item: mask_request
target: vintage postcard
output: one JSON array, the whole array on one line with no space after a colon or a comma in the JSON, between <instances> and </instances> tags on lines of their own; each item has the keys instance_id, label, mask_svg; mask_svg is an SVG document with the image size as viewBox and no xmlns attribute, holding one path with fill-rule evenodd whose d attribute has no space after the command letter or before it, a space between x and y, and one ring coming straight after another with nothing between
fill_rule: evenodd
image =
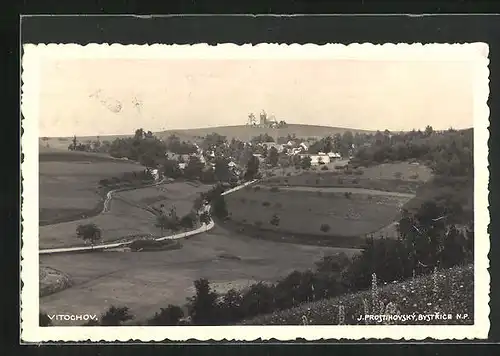
<instances>
[{"instance_id":1,"label":"vintage postcard","mask_svg":"<svg viewBox=\"0 0 500 356\"><path fill-rule=\"evenodd\" d=\"M484 43L456 44L400 44L302 45L190 45L24 44L22 62L22 206L21 337L23 342L251 340L486 339L489 331L488 140L488 45Z\"/></svg>"}]
</instances>

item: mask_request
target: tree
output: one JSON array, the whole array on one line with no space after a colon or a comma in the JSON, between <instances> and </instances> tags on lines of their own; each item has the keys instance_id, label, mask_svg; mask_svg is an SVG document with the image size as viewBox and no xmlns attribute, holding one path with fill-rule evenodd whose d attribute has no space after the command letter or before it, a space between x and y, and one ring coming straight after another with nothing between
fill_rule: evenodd
<instances>
[{"instance_id":1,"label":"tree","mask_svg":"<svg viewBox=\"0 0 500 356\"><path fill-rule=\"evenodd\" d=\"M180 225L184 228L189 229L194 227L196 221L196 217L194 214L190 213L182 217L182 218L180 221Z\"/></svg>"},{"instance_id":2,"label":"tree","mask_svg":"<svg viewBox=\"0 0 500 356\"><path fill-rule=\"evenodd\" d=\"M145 134L143 129L142 128L135 130L134 138L137 142L137 140L142 140L144 138Z\"/></svg>"},{"instance_id":3,"label":"tree","mask_svg":"<svg viewBox=\"0 0 500 356\"><path fill-rule=\"evenodd\" d=\"M184 170L184 174L187 178L194 179L200 179L204 168L204 164L201 162L199 158L195 156L191 156Z\"/></svg>"},{"instance_id":4,"label":"tree","mask_svg":"<svg viewBox=\"0 0 500 356\"><path fill-rule=\"evenodd\" d=\"M211 289L208 280L202 278L195 281L194 285L196 292L194 297L188 299L188 304L189 314L193 322L198 325L216 325L218 320L218 309L217 302L218 294Z\"/></svg>"},{"instance_id":5,"label":"tree","mask_svg":"<svg viewBox=\"0 0 500 356\"><path fill-rule=\"evenodd\" d=\"M224 182L228 182L230 179L232 175L229 169L228 162L229 161L225 158L220 157L222 158L217 158L215 161L215 175L218 181Z\"/></svg>"},{"instance_id":6,"label":"tree","mask_svg":"<svg viewBox=\"0 0 500 356\"><path fill-rule=\"evenodd\" d=\"M327 224L321 224L320 229L322 232L326 233L330 230L330 226Z\"/></svg>"},{"instance_id":7,"label":"tree","mask_svg":"<svg viewBox=\"0 0 500 356\"><path fill-rule=\"evenodd\" d=\"M201 213L200 216L200 222L208 225L211 221L211 218L210 213L205 211L206 212Z\"/></svg>"},{"instance_id":8,"label":"tree","mask_svg":"<svg viewBox=\"0 0 500 356\"><path fill-rule=\"evenodd\" d=\"M246 171L244 175L245 180L252 180L256 178L259 171L259 166L260 164L258 158L252 155L248 161L247 164Z\"/></svg>"},{"instance_id":9,"label":"tree","mask_svg":"<svg viewBox=\"0 0 500 356\"><path fill-rule=\"evenodd\" d=\"M130 312L128 307L118 307L112 306L100 317L100 325L105 326L120 326L124 322L133 319L133 315Z\"/></svg>"},{"instance_id":10,"label":"tree","mask_svg":"<svg viewBox=\"0 0 500 356\"><path fill-rule=\"evenodd\" d=\"M278 226L280 222L280 219L278 215L276 214L274 214L270 222L270 224L275 225L273 226Z\"/></svg>"},{"instance_id":11,"label":"tree","mask_svg":"<svg viewBox=\"0 0 500 356\"><path fill-rule=\"evenodd\" d=\"M169 228L170 224L170 220L166 215L162 214L157 216L155 226L161 229L161 235L163 236L164 229L165 229Z\"/></svg>"},{"instance_id":12,"label":"tree","mask_svg":"<svg viewBox=\"0 0 500 356\"><path fill-rule=\"evenodd\" d=\"M271 166L275 167L278 165L279 155L278 151L275 147L271 147L268 152L267 157L267 161Z\"/></svg>"},{"instance_id":13,"label":"tree","mask_svg":"<svg viewBox=\"0 0 500 356\"><path fill-rule=\"evenodd\" d=\"M169 159L168 159L164 161L163 166L163 172L165 177L176 179L182 176L182 172L177 161Z\"/></svg>"},{"instance_id":14,"label":"tree","mask_svg":"<svg viewBox=\"0 0 500 356\"><path fill-rule=\"evenodd\" d=\"M92 247L92 249L95 243L95 242L101 239L102 232L100 228L95 224L91 223L91 224L78 225L77 229L76 230L77 238L81 238L85 241L90 241Z\"/></svg>"},{"instance_id":15,"label":"tree","mask_svg":"<svg viewBox=\"0 0 500 356\"><path fill-rule=\"evenodd\" d=\"M160 308L160 312L156 312L152 318L148 320L147 324L151 326L165 326L178 325L179 321L184 317L184 313L180 307L175 305L170 304L165 308Z\"/></svg>"},{"instance_id":16,"label":"tree","mask_svg":"<svg viewBox=\"0 0 500 356\"><path fill-rule=\"evenodd\" d=\"M300 165L302 169L306 170L310 168L311 166L311 157L309 156L304 156L301 160Z\"/></svg>"},{"instance_id":17,"label":"tree","mask_svg":"<svg viewBox=\"0 0 500 356\"><path fill-rule=\"evenodd\" d=\"M219 305L219 312L221 316L222 322L226 324L234 322L241 320L244 316L241 309L242 300L243 298L240 292L234 289L229 289L223 296L222 300Z\"/></svg>"},{"instance_id":18,"label":"tree","mask_svg":"<svg viewBox=\"0 0 500 356\"><path fill-rule=\"evenodd\" d=\"M220 195L213 199L212 204L212 212L214 216L220 219L224 219L228 217L228 212L224 196Z\"/></svg>"},{"instance_id":19,"label":"tree","mask_svg":"<svg viewBox=\"0 0 500 356\"><path fill-rule=\"evenodd\" d=\"M433 130L432 126L428 125L427 125L425 129L425 134L427 137L432 135L433 131Z\"/></svg>"},{"instance_id":20,"label":"tree","mask_svg":"<svg viewBox=\"0 0 500 356\"><path fill-rule=\"evenodd\" d=\"M248 290L244 295L241 303L241 307L246 318L250 318L260 314L271 313L275 307L273 286L270 286L261 282L259 282L251 286Z\"/></svg>"}]
</instances>

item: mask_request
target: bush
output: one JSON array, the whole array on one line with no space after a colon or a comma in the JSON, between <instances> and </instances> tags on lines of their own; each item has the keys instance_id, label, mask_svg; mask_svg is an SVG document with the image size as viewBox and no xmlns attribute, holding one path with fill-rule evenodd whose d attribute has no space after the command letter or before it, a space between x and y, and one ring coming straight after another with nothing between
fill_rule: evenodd
<instances>
[{"instance_id":1,"label":"bush","mask_svg":"<svg viewBox=\"0 0 500 356\"><path fill-rule=\"evenodd\" d=\"M352 181L353 184L359 184L359 179L358 178L354 178Z\"/></svg>"},{"instance_id":2,"label":"bush","mask_svg":"<svg viewBox=\"0 0 500 356\"><path fill-rule=\"evenodd\" d=\"M139 251L156 251L173 250L183 248L180 242L176 240L169 240L157 241L149 239L144 239L142 240L137 240L128 245L131 250L136 252Z\"/></svg>"},{"instance_id":3,"label":"bush","mask_svg":"<svg viewBox=\"0 0 500 356\"><path fill-rule=\"evenodd\" d=\"M352 194L352 192L345 192L344 194L347 199L350 199Z\"/></svg>"},{"instance_id":4,"label":"bush","mask_svg":"<svg viewBox=\"0 0 500 356\"><path fill-rule=\"evenodd\" d=\"M273 187L269 190L272 192L279 192L279 188L277 187Z\"/></svg>"},{"instance_id":5,"label":"bush","mask_svg":"<svg viewBox=\"0 0 500 356\"><path fill-rule=\"evenodd\" d=\"M156 312L152 318L147 321L147 325L154 326L167 326L178 325L180 320L184 317L184 313L180 307L170 304L165 308L161 308L160 312Z\"/></svg>"},{"instance_id":6,"label":"bush","mask_svg":"<svg viewBox=\"0 0 500 356\"><path fill-rule=\"evenodd\" d=\"M344 181L343 178L338 178L337 182L338 180L338 184L343 184Z\"/></svg>"},{"instance_id":7,"label":"bush","mask_svg":"<svg viewBox=\"0 0 500 356\"><path fill-rule=\"evenodd\" d=\"M119 307L111 306L105 313L101 315L99 324L102 326L120 326L124 322L133 319L133 316L130 312L128 307Z\"/></svg>"},{"instance_id":8,"label":"bush","mask_svg":"<svg viewBox=\"0 0 500 356\"><path fill-rule=\"evenodd\" d=\"M321 167L321 170L325 171L328 170L328 167L325 165Z\"/></svg>"},{"instance_id":9,"label":"bush","mask_svg":"<svg viewBox=\"0 0 500 356\"><path fill-rule=\"evenodd\" d=\"M321 224L320 229L321 231L325 233L329 231L330 230L330 226L327 224Z\"/></svg>"},{"instance_id":10,"label":"bush","mask_svg":"<svg viewBox=\"0 0 500 356\"><path fill-rule=\"evenodd\" d=\"M270 206L270 202L266 201L265 201L261 204L265 207L269 207Z\"/></svg>"}]
</instances>

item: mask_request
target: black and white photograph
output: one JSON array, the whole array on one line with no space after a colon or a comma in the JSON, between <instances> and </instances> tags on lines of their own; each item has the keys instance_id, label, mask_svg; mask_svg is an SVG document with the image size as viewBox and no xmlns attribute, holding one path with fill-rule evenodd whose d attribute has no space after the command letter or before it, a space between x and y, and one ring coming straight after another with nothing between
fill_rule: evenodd
<instances>
[{"instance_id":1,"label":"black and white photograph","mask_svg":"<svg viewBox=\"0 0 500 356\"><path fill-rule=\"evenodd\" d=\"M22 62L23 161L22 336L25 341L210 340L386 338L401 339L487 338L489 324L488 225L488 44L369 44L344 45L168 45L106 45L25 44Z\"/></svg>"}]
</instances>

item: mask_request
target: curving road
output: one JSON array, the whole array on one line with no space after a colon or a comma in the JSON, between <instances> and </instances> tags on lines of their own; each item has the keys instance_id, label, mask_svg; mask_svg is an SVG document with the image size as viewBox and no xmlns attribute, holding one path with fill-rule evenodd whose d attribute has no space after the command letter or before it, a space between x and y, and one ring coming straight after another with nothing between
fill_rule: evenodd
<instances>
[{"instance_id":1,"label":"curving road","mask_svg":"<svg viewBox=\"0 0 500 356\"><path fill-rule=\"evenodd\" d=\"M39 254L45 254L68 253L95 250L100 250L125 246L133 242L131 241L124 242L103 244L93 246L73 247L61 248L45 249L39 250ZM203 223L201 227L190 231L178 234L157 238L156 241L171 240L183 238L205 232L210 230L215 226L213 220L207 224ZM113 196L113 193L121 191L144 188L144 186L137 188L124 188L112 190L107 194L102 213L108 212L109 203ZM241 185L230 189L222 193L221 195L228 195L249 185L256 183L259 180L252 180ZM164 183L164 180L161 181L145 187L158 185ZM209 211L211 206L207 205L203 208Z\"/></svg>"}]
</instances>

